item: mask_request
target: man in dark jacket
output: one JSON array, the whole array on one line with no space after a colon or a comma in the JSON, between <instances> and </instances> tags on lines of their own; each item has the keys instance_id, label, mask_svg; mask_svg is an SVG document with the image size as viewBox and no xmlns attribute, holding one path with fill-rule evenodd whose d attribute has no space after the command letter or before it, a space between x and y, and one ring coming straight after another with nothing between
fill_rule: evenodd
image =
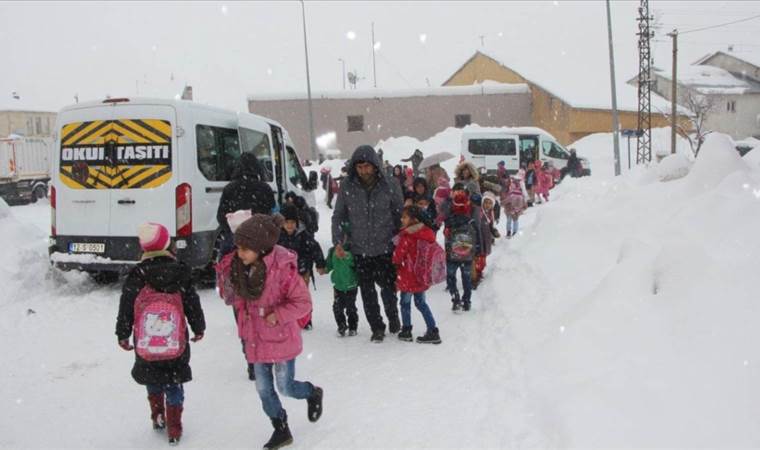
<instances>
[{"instance_id":1,"label":"man in dark jacket","mask_svg":"<svg viewBox=\"0 0 760 450\"><path fill-rule=\"evenodd\" d=\"M243 153L240 158L239 164L230 182L223 190L217 213L217 220L219 224L223 243L220 252L222 256L233 249L232 234L226 219L226 214L241 210L251 210L252 214L271 214L275 204L274 193L269 185L261 180L261 167L255 155L251 153Z\"/></svg>"},{"instance_id":2,"label":"man in dark jacket","mask_svg":"<svg viewBox=\"0 0 760 450\"><path fill-rule=\"evenodd\" d=\"M419 177L420 175L419 171L419 167L423 160L424 160L424 156L422 152L417 148L412 155L408 158L400 160L403 162L411 162L413 170L414 177Z\"/></svg>"},{"instance_id":3,"label":"man in dark jacket","mask_svg":"<svg viewBox=\"0 0 760 450\"><path fill-rule=\"evenodd\" d=\"M400 329L395 283L397 274L391 260L393 249L392 239L399 229L403 198L398 184L386 177L381 169L381 164L372 146L365 145L357 148L350 161L348 178L342 183L336 202L332 218L332 237L337 257L343 257L344 251L342 245L346 236L351 246L356 262L357 274L366 316L372 330L372 342L382 342L385 335L385 324L380 313L375 284L379 284L390 333L397 333ZM348 224L348 236L344 235L343 222Z\"/></svg>"},{"instance_id":4,"label":"man in dark jacket","mask_svg":"<svg viewBox=\"0 0 760 450\"><path fill-rule=\"evenodd\" d=\"M565 168L561 168L561 179L568 175L572 177L581 177L583 170L581 162L578 157L575 149L571 149L569 158Z\"/></svg>"}]
</instances>

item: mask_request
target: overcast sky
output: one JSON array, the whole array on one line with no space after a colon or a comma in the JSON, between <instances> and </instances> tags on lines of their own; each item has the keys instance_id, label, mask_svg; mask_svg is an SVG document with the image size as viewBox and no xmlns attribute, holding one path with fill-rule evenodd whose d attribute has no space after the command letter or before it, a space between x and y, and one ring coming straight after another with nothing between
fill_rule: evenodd
<instances>
[{"instance_id":1,"label":"overcast sky","mask_svg":"<svg viewBox=\"0 0 760 450\"><path fill-rule=\"evenodd\" d=\"M81 101L114 96L145 96L174 97L186 83L193 86L198 101L244 111L246 95L276 92L305 92L306 86L301 9L300 2L4 2L0 4L0 38L4 59L0 73L0 107L9 105L12 91L19 93L25 106L55 110L73 102L76 94ZM357 87L372 88L371 22L375 22L378 88L391 89L440 85L477 50L509 53L510 48L533 52L536 58L553 58L558 50L592 70L605 70L607 62L605 2L392 2L305 2L313 91L342 89L341 58L363 78ZM656 65L670 70L670 39L664 34L674 28L685 30L732 21L760 13L760 2L663 2L652 0L650 6L662 27L654 45ZM710 51L724 49L729 45L760 53L760 19L681 37L679 64L688 64ZM613 1L612 8L618 78L630 79L637 72L636 13L638 2ZM562 61L558 61L557 76L580 76L564 72Z\"/></svg>"}]
</instances>

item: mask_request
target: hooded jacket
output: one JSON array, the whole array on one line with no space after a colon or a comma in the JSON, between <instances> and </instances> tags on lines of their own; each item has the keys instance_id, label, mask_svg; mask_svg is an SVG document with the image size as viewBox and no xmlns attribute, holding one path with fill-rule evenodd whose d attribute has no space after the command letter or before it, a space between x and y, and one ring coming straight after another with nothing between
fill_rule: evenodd
<instances>
[{"instance_id":1,"label":"hooded jacket","mask_svg":"<svg viewBox=\"0 0 760 450\"><path fill-rule=\"evenodd\" d=\"M271 214L275 204L274 192L268 184L259 180L262 169L254 154L244 152L240 159L239 165L232 177L232 181L226 185L222 193L217 213L217 220L223 232L227 234L231 233L226 220L226 214L241 210L251 210L253 214Z\"/></svg>"},{"instance_id":2,"label":"hooded jacket","mask_svg":"<svg viewBox=\"0 0 760 450\"><path fill-rule=\"evenodd\" d=\"M134 320L134 303L139 293L146 284L160 292L171 293L180 292L185 316L194 334L204 333L206 327L205 320L198 295L193 287L190 267L168 256L158 256L144 260L129 272L122 289L116 326L116 335L119 340L129 339L133 332ZM131 373L135 381L140 385L155 384L178 384L190 381L192 377L190 365L190 340L179 358L171 360L149 362L143 359L135 352L135 362ZM190 336L187 332L186 339Z\"/></svg>"},{"instance_id":3,"label":"hooded jacket","mask_svg":"<svg viewBox=\"0 0 760 450\"><path fill-rule=\"evenodd\" d=\"M277 245L262 259L266 266L266 279L264 289L260 297L255 300L247 300L234 292L231 281L231 267L234 254L227 254L216 267L220 295L227 303L231 303L235 309L239 336L243 341L246 358L249 363L275 363L291 360L302 352L301 328L297 321L310 313L312 307L311 300L307 285L299 275L297 268L296 255L283 247ZM266 316L275 313L278 322L273 326L266 321Z\"/></svg>"},{"instance_id":4,"label":"hooded jacket","mask_svg":"<svg viewBox=\"0 0 760 450\"><path fill-rule=\"evenodd\" d=\"M332 232L333 246L343 242L344 234L341 223L348 223L351 231L347 239L354 255L369 256L377 256L391 253L393 249L392 239L400 227L400 220L403 201L401 190L397 183L386 178L382 171L374 149L370 146L360 146L355 151L350 161L348 178L342 183L334 208L332 219ZM366 187L361 181L356 171L356 165L363 162L370 163L377 169L375 183Z\"/></svg>"},{"instance_id":5,"label":"hooded jacket","mask_svg":"<svg viewBox=\"0 0 760 450\"><path fill-rule=\"evenodd\" d=\"M414 262L417 258L418 246L418 241L435 242L436 239L433 230L421 223L417 223L401 230L398 236L399 242L393 254L392 260L397 269L397 289L402 292L407 292L416 293L425 291L430 287L421 283L414 271Z\"/></svg>"},{"instance_id":6,"label":"hooded jacket","mask_svg":"<svg viewBox=\"0 0 760 450\"><path fill-rule=\"evenodd\" d=\"M470 194L480 194L479 174L472 163L466 161L461 163L456 167L455 172L455 182L459 182L463 183ZM466 179L462 178L462 173L465 168L470 172L470 178Z\"/></svg>"}]
</instances>

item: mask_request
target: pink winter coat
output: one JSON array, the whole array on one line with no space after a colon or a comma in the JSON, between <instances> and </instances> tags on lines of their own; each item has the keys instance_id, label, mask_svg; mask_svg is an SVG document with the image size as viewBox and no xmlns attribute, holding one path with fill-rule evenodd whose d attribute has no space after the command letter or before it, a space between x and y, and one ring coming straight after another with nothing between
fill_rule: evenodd
<instances>
[{"instance_id":1,"label":"pink winter coat","mask_svg":"<svg viewBox=\"0 0 760 450\"><path fill-rule=\"evenodd\" d=\"M291 360L302 352L301 329L296 321L307 315L312 309L311 298L306 284L298 273L297 258L296 254L276 244L272 251L263 258L267 268L265 287L260 299L253 301L244 299L236 295L232 287L231 274L231 267L235 252L226 255L216 267L218 283L221 297L235 308L239 336L244 342L246 359L250 363L273 363ZM264 318L272 312L277 316L277 324L271 327Z\"/></svg>"},{"instance_id":2,"label":"pink winter coat","mask_svg":"<svg viewBox=\"0 0 760 450\"><path fill-rule=\"evenodd\" d=\"M443 177L438 179L438 185L434 192L434 200L437 210L439 214L435 221L436 225L440 225L443 221L443 218L441 214L442 208L442 204L449 198L451 191L449 184L449 180Z\"/></svg>"}]
</instances>

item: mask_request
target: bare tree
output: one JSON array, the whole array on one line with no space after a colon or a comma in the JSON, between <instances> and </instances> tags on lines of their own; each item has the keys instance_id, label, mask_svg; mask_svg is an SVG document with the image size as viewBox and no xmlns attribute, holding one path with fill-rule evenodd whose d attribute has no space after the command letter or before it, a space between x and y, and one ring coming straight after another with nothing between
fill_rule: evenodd
<instances>
[{"instance_id":1,"label":"bare tree","mask_svg":"<svg viewBox=\"0 0 760 450\"><path fill-rule=\"evenodd\" d=\"M691 149L695 157L697 156L705 139L713 130L707 129L706 123L716 106L716 96L706 95L690 89L682 89L680 97L680 104L690 110L693 114L688 123L688 129L683 122L679 122L678 132L688 140Z\"/></svg>"}]
</instances>

